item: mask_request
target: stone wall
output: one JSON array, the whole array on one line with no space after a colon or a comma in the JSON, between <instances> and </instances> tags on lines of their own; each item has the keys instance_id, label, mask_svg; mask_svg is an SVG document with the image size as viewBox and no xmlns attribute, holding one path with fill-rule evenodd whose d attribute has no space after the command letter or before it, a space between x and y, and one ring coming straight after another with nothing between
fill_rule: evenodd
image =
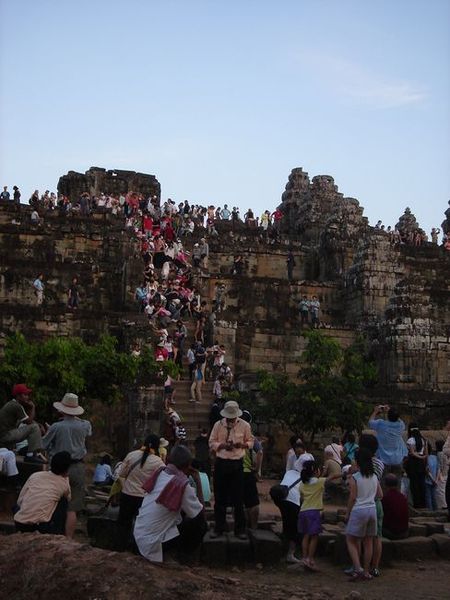
<instances>
[{"instance_id":1,"label":"stone wall","mask_svg":"<svg viewBox=\"0 0 450 600\"><path fill-rule=\"evenodd\" d=\"M357 199L343 197L330 176L319 176L310 181L307 173L295 168L291 173L280 207L284 214L282 238L269 243L260 230L226 222L217 224L220 236L210 240L209 274L197 272L196 281L204 296L213 300L217 283L226 285L224 308L217 313L214 336L227 346L227 360L238 374L254 372L262 368L297 376L299 358L305 346L297 312L297 304L302 295L316 295L321 303L321 321L324 332L347 347L360 333L366 336L380 368L380 384L373 392L373 401L397 401L411 414L418 411L425 414L429 406L439 416L449 405L450 377L450 253L430 242L420 246L393 246L387 233L369 226ZM99 209L91 217L46 215L41 226L31 225L26 207L16 214L13 207L0 209L0 248L2 259L0 274L0 334L20 329L37 338L49 335L81 335L89 340L105 330L114 333L127 345L136 336L146 338L145 324L136 312L133 292L143 269L133 240L124 229L123 220ZM144 431L150 422L156 422L157 392L136 395L136 412L132 418L138 431ZM119 181L111 172L91 168L89 176L70 176L71 191L77 195L90 177L95 177L89 191L108 191L100 187L110 180ZM66 311L66 291L73 275L79 276L82 294L80 309L76 315ZM39 272L44 272L46 279L46 302L42 308L35 307L31 284ZM291 247L296 262L293 282L287 282L286 257ZM244 270L241 276L231 275L233 257L236 253L244 257ZM399 220L399 228L420 227L407 209ZM188 248L204 234L197 230L187 244ZM133 172L127 172L127 184L136 186Z\"/></svg>"}]
</instances>

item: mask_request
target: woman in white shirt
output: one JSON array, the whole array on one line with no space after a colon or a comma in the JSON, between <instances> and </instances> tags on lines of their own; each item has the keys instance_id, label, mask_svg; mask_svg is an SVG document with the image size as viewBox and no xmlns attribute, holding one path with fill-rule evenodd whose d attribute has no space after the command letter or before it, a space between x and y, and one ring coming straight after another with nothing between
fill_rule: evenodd
<instances>
[{"instance_id":1,"label":"woman in white shirt","mask_svg":"<svg viewBox=\"0 0 450 600\"><path fill-rule=\"evenodd\" d=\"M132 525L142 503L144 496L143 484L150 478L154 471L165 465L159 456L159 451L160 437L153 434L148 435L142 448L131 452L126 456L119 472L119 477L122 483L122 490L120 496L120 503L118 521L119 530L121 534L121 541L126 547L130 538Z\"/></svg>"}]
</instances>

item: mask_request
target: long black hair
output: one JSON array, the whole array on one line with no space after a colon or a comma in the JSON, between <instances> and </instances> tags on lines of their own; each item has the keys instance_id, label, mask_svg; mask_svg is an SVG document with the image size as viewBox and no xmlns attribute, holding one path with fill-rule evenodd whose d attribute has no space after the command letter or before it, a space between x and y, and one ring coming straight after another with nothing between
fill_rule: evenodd
<instances>
[{"instance_id":1,"label":"long black hair","mask_svg":"<svg viewBox=\"0 0 450 600\"><path fill-rule=\"evenodd\" d=\"M160 437L154 434L149 434L146 438L144 444L144 448L143 455L141 459L140 465L141 469L144 465L150 453L150 449L154 451L155 455L159 456L159 451Z\"/></svg>"},{"instance_id":2,"label":"long black hair","mask_svg":"<svg viewBox=\"0 0 450 600\"><path fill-rule=\"evenodd\" d=\"M415 441L416 453L420 453L423 448L424 442L418 426L416 422L411 422L408 427L408 438L412 437Z\"/></svg>"},{"instance_id":3,"label":"long black hair","mask_svg":"<svg viewBox=\"0 0 450 600\"><path fill-rule=\"evenodd\" d=\"M310 460L303 462L303 467L301 473L301 481L304 483L308 483L312 477L314 477L316 470L316 465L315 461L311 460Z\"/></svg>"},{"instance_id":4,"label":"long black hair","mask_svg":"<svg viewBox=\"0 0 450 600\"><path fill-rule=\"evenodd\" d=\"M372 453L367 449L363 447L358 449L355 453L356 462L359 467L360 472L363 477L371 477L374 473L374 469L372 459Z\"/></svg>"}]
</instances>

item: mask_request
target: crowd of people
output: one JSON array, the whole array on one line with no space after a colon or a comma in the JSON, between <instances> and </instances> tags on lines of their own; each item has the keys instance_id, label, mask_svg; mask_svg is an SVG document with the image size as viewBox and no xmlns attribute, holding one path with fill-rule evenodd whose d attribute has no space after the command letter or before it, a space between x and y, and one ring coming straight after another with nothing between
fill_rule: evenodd
<instances>
[{"instance_id":1,"label":"crowd of people","mask_svg":"<svg viewBox=\"0 0 450 600\"><path fill-rule=\"evenodd\" d=\"M446 426L447 437L436 443L436 455L415 423L410 423L405 441L406 426L393 407L377 406L367 424L374 433L362 433L358 439L350 431L342 440L335 438L325 447L321 461L306 449L305 442L293 435L286 459L286 471L280 483L271 487L271 497L281 513L284 535L288 543L287 563L302 565L308 571L318 571L315 559L324 500L338 488L344 488L348 497L345 534L352 567L346 570L351 579L369 580L380 575L379 567L382 554L382 538L402 539L408 536L410 506L432 510L450 507L450 488L448 474L450 459L450 420ZM94 483L111 486L110 498L118 497L119 513L117 524L118 548L124 550L135 544L140 553L150 561L160 562L175 554L181 560L187 560L201 543L207 529L204 509L211 504L210 481L212 477L214 496L214 526L209 535L215 539L226 532L226 507L233 507L235 536L246 540L248 529L257 528L259 508L257 481L261 471L262 445L252 431L251 415L234 400L227 400L216 414L209 432L204 429L195 441L195 461L184 440L169 441L155 434L149 434L141 447L132 450L113 470L110 457L105 455L94 470ZM81 418L84 412L75 394L68 393L54 405L59 417L52 425L38 425L30 388L18 383L13 390L13 398L0 409L0 469L12 480L18 478L14 446L25 441L24 460L41 465L48 460L50 469L39 471L30 476L20 491L14 516L17 530L74 535L78 513L84 508L86 439L93 434L90 422Z\"/></svg>"},{"instance_id":2,"label":"crowd of people","mask_svg":"<svg viewBox=\"0 0 450 600\"><path fill-rule=\"evenodd\" d=\"M379 567L382 555L382 537L395 540L408 537L410 508L431 510L448 509L450 518L450 479L448 475L450 460L450 420L446 426L447 438L436 441L434 452L430 442L423 437L416 423L412 422L407 428L395 409L385 405L375 408L367 425L374 433L362 433L357 442L354 433L347 432L341 441L336 437L325 447L322 466L308 453L302 440L296 435L290 439L291 446L286 457L286 471L281 483L271 488L271 495L282 516L284 534L289 543L287 563L302 563L307 570L317 570L314 558L319 536L322 530L320 515L324 499L336 500L336 490L348 497L346 517L346 535L348 552L353 564L346 572L353 579L369 580L380 575ZM296 558L295 551L301 542L302 558Z\"/></svg>"}]
</instances>

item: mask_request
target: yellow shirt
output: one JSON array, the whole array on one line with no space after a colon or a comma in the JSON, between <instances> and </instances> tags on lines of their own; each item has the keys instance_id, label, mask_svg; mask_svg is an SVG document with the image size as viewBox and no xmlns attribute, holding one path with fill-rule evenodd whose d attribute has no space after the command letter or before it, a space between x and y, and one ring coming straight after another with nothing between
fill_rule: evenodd
<instances>
[{"instance_id":1,"label":"yellow shirt","mask_svg":"<svg viewBox=\"0 0 450 600\"><path fill-rule=\"evenodd\" d=\"M323 494L326 478L312 478L310 483L305 483L301 482L299 485L299 489L302 500L302 503L300 511L313 510L323 510Z\"/></svg>"},{"instance_id":2,"label":"yellow shirt","mask_svg":"<svg viewBox=\"0 0 450 600\"><path fill-rule=\"evenodd\" d=\"M167 451L166 447L160 446L159 449L159 455L161 459L164 463L166 463L167 457Z\"/></svg>"},{"instance_id":3,"label":"yellow shirt","mask_svg":"<svg viewBox=\"0 0 450 600\"><path fill-rule=\"evenodd\" d=\"M27 481L21 491L17 502L20 507L19 511L14 516L14 520L23 524L36 524L49 522L56 507L58 502L62 497L71 498L69 479L60 475L56 475L50 471L33 473Z\"/></svg>"}]
</instances>

